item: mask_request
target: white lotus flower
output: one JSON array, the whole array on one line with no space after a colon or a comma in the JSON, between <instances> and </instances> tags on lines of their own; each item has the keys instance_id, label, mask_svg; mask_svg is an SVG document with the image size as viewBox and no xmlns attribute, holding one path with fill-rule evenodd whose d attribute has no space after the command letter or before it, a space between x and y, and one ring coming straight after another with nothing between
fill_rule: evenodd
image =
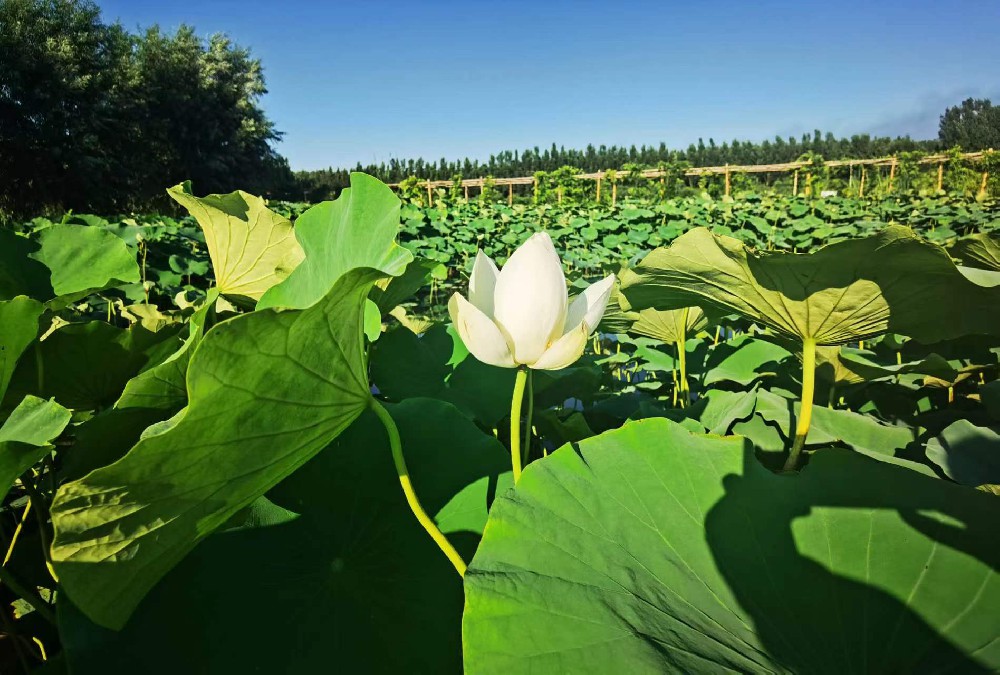
<instances>
[{"instance_id":1,"label":"white lotus flower","mask_svg":"<svg viewBox=\"0 0 1000 675\"><path fill-rule=\"evenodd\" d=\"M470 279L468 299L455 292L449 303L450 316L465 345L476 358L488 364L511 368L523 365L533 369L556 370L569 366L582 356L588 338L603 316L616 277L612 274L590 286L570 302L560 260L548 233L535 233L515 251L501 272L489 257L479 250Z\"/></svg>"}]
</instances>

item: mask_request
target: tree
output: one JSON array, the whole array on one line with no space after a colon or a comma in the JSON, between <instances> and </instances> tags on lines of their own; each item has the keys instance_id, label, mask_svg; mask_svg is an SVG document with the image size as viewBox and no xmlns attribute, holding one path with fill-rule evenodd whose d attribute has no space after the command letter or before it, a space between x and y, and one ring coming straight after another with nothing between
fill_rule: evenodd
<instances>
[{"instance_id":1,"label":"tree","mask_svg":"<svg viewBox=\"0 0 1000 675\"><path fill-rule=\"evenodd\" d=\"M141 208L164 198L164 187L191 178L200 192L225 192L238 187L265 194L293 189L292 176L286 162L271 146L280 136L257 103L266 90L260 62L221 34L204 41L188 26L168 35L155 26L140 36L101 21L98 7L86 0L0 0L0 176L0 209L32 215L44 209L72 209L108 212Z\"/></svg>"},{"instance_id":2,"label":"tree","mask_svg":"<svg viewBox=\"0 0 1000 675\"><path fill-rule=\"evenodd\" d=\"M939 139L944 148L959 146L965 151L975 151L989 149L1000 149L1000 106L994 106L989 99L978 99L968 98L959 105L947 108L940 118Z\"/></svg>"},{"instance_id":3,"label":"tree","mask_svg":"<svg viewBox=\"0 0 1000 675\"><path fill-rule=\"evenodd\" d=\"M93 183L91 176L110 183L109 190L124 189L129 180L127 168L115 166L117 157L124 156L131 131L126 120L133 117L133 104L127 92L133 87L128 63L132 40L120 26L102 25L96 5L68 0L4 0L0 2L0 52L4 68L0 69L0 173L5 179L0 185L0 205L12 209L32 207L53 201L82 202Z\"/></svg>"}]
</instances>

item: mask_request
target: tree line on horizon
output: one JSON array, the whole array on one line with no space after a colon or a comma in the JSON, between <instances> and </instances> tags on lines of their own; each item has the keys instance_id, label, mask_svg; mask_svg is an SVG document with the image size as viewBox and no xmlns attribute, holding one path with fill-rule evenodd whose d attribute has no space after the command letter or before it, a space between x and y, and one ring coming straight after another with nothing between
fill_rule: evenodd
<instances>
[{"instance_id":1,"label":"tree line on horizon","mask_svg":"<svg viewBox=\"0 0 1000 675\"><path fill-rule=\"evenodd\" d=\"M529 176L541 171L550 172L565 166L571 166L589 173L610 169L621 169L629 165L655 168L659 165L686 163L693 167L709 166L770 164L792 162L809 153L828 159L858 158L863 159L916 151L933 152L948 147L939 140L914 140L907 136L883 137L860 134L838 139L833 133L816 130L811 134L804 134L801 138L776 136L774 140L758 142L735 140L718 144L711 137L707 143L702 139L683 150L669 149L665 142L655 146L588 146L583 150L567 148L554 144L543 150L536 146L522 151L502 151L483 161L473 159L425 161L421 158L364 165L359 163L352 169L333 168L295 172L295 179L304 192L300 199L314 201L335 193L349 184L349 173L359 171L373 175L386 182L397 183L411 176L433 180L449 180L459 176L464 179L488 177L499 178Z\"/></svg>"},{"instance_id":2,"label":"tree line on horizon","mask_svg":"<svg viewBox=\"0 0 1000 675\"><path fill-rule=\"evenodd\" d=\"M221 34L201 39L189 25L168 34L155 25L138 34L102 20L99 8L89 0L0 0L0 176L0 220L69 210L112 213L171 208L163 188L189 178L200 195L242 189L276 199L313 202L334 197L348 184L351 171L363 171L391 184L409 178L438 179L527 176L568 166L588 172L629 167L741 165L790 162L807 155L829 159L881 157L906 152L932 152L959 146L964 150L1000 149L1000 108L986 99L967 99L942 114L938 139L855 135L845 139L818 130L802 136L760 141L698 142L684 149L655 146L587 146L584 150L557 146L501 151L484 161L468 158L454 160L392 159L384 163L293 172L274 146L283 136L259 105L266 88L261 61Z\"/></svg>"}]
</instances>

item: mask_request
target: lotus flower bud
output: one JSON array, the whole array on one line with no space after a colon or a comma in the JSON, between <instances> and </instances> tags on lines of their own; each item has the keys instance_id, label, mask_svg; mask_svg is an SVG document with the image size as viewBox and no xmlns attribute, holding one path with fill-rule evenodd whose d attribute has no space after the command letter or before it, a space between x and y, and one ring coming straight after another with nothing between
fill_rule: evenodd
<instances>
[{"instance_id":1,"label":"lotus flower bud","mask_svg":"<svg viewBox=\"0 0 1000 675\"><path fill-rule=\"evenodd\" d=\"M615 280L613 274L593 284L570 301L560 259L548 233L535 233L516 250L501 271L483 251L478 252L470 279L468 298L456 292L449 301L449 312L456 329L469 351L481 361L496 366L513 368L523 365L533 369L556 370L569 366L582 356L588 337L601 321Z\"/></svg>"}]
</instances>

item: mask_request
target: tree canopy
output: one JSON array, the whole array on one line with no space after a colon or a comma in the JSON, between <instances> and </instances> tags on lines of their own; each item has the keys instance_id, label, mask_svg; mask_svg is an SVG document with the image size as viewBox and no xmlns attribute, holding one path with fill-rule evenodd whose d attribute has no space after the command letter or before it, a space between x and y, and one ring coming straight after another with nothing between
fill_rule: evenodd
<instances>
[{"instance_id":1,"label":"tree canopy","mask_svg":"<svg viewBox=\"0 0 1000 675\"><path fill-rule=\"evenodd\" d=\"M219 34L203 40L187 25L170 34L154 26L141 34L132 34L118 24L104 24L97 6L86 0L1 0L0 9L0 163L0 208L16 212L71 208L107 211L135 208L164 197L164 187L191 178L201 191L222 192L238 187L266 193L289 174L287 165L270 145L281 137L258 104L266 90L261 65L250 53Z\"/></svg>"},{"instance_id":2,"label":"tree canopy","mask_svg":"<svg viewBox=\"0 0 1000 675\"><path fill-rule=\"evenodd\" d=\"M959 146L968 151L976 151L990 149L1000 150L1000 106L993 105L989 99L977 99L969 98L956 106L947 108L940 118L939 133L939 140L946 147Z\"/></svg>"}]
</instances>

